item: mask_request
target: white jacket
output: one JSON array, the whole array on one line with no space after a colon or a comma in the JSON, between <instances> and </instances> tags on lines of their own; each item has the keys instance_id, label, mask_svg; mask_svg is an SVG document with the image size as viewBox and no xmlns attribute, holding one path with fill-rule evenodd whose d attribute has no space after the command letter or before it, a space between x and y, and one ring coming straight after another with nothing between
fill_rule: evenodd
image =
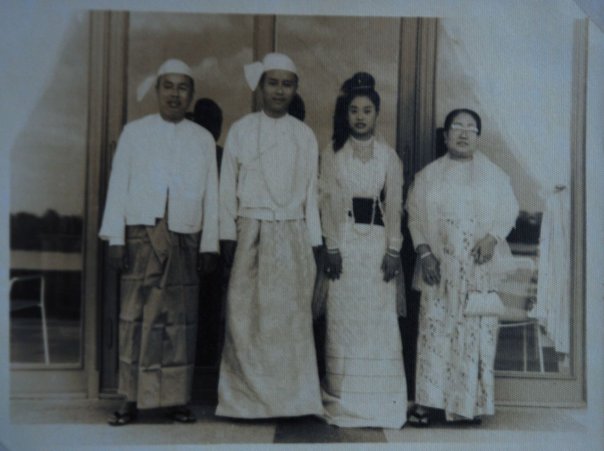
<instances>
[{"instance_id":1,"label":"white jacket","mask_svg":"<svg viewBox=\"0 0 604 451\"><path fill-rule=\"evenodd\" d=\"M237 240L236 220L238 216L266 220L286 220L305 219L310 241L313 246L321 245L322 241L317 196L318 146L314 133L306 124L289 115L276 119L270 118L263 111L246 115L231 126L226 139L221 169L220 186L220 229L221 239L230 240Z\"/></svg>"},{"instance_id":2,"label":"white jacket","mask_svg":"<svg viewBox=\"0 0 604 451\"><path fill-rule=\"evenodd\" d=\"M199 251L208 252L218 252L218 188L215 145L212 135L200 126L188 120L173 123L163 120L159 114L152 114L127 124L120 137L112 168L104 214L99 236L114 245L125 245L125 225L154 225L157 218L164 218L168 201L168 226L171 231L182 233L196 233L203 229Z\"/></svg>"}]
</instances>

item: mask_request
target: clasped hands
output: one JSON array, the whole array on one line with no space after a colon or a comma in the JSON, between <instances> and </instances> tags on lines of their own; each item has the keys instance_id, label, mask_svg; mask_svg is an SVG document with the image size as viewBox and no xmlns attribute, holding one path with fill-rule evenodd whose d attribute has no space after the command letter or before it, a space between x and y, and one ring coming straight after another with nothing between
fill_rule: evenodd
<instances>
[{"instance_id":1,"label":"clasped hands","mask_svg":"<svg viewBox=\"0 0 604 451\"><path fill-rule=\"evenodd\" d=\"M330 280L335 280L339 279L342 272L342 258L339 250L328 250L325 254L325 260L324 271ZM397 252L396 256L395 254L386 252L383 258L381 268L384 274L383 281L388 282L402 272L402 265L400 257Z\"/></svg>"},{"instance_id":2,"label":"clasped hands","mask_svg":"<svg viewBox=\"0 0 604 451\"><path fill-rule=\"evenodd\" d=\"M434 285L440 283L440 262L432 252L427 244L422 244L417 247L416 252L420 257L423 279L428 285ZM484 264L492 259L497 241L494 236L488 234L476 242L470 253L476 264Z\"/></svg>"},{"instance_id":3,"label":"clasped hands","mask_svg":"<svg viewBox=\"0 0 604 451\"><path fill-rule=\"evenodd\" d=\"M111 245L109 248L109 265L118 271L128 271L130 268L130 260L126 246L122 245ZM210 274L214 272L218 265L218 254L216 253L203 252L198 254L197 263L196 267L199 272L203 274Z\"/></svg>"}]
</instances>

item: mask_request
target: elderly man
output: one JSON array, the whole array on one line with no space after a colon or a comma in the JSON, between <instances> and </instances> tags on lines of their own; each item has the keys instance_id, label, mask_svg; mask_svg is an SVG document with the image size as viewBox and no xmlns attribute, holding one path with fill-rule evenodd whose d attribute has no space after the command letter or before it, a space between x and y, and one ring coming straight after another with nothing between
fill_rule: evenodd
<instances>
[{"instance_id":1,"label":"elderly man","mask_svg":"<svg viewBox=\"0 0 604 451\"><path fill-rule=\"evenodd\" d=\"M218 188L214 140L211 134L197 124L183 119L193 97L194 85L191 69L182 61L170 59L157 70L156 90L159 113L145 116L126 125L121 135L113 163L100 237L109 241L109 258L114 267L121 271L121 289L119 335L119 393L126 396L123 406L109 418L109 425L120 426L135 421L139 409L161 408L168 407L171 418L179 422L192 422L196 419L187 406L190 399L195 355L198 301L198 270L211 270L218 250Z\"/></svg>"},{"instance_id":2,"label":"elderly man","mask_svg":"<svg viewBox=\"0 0 604 451\"><path fill-rule=\"evenodd\" d=\"M262 60L245 67L246 80L253 91L259 85L262 102L262 111L246 115L231 127L226 140L220 179L220 232L225 263L232 268L227 301L225 341L220 370L217 415L244 418L261 418L321 414L322 409L312 328L311 299L316 268L313 253L322 243L316 193L318 154L316 138L310 128L287 113L298 86L297 69L286 55L271 53Z\"/></svg>"}]
</instances>

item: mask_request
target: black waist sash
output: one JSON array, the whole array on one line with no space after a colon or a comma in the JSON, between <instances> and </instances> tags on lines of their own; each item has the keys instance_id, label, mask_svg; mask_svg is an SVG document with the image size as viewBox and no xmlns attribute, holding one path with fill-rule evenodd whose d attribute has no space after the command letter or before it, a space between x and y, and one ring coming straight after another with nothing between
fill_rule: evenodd
<instances>
[{"instance_id":1,"label":"black waist sash","mask_svg":"<svg viewBox=\"0 0 604 451\"><path fill-rule=\"evenodd\" d=\"M375 206L375 213L373 208L374 198L367 198L353 197L353 212L349 212L349 216L353 216L354 212L354 218L356 223L367 224L372 224L372 213L373 215L373 225L384 226L384 224L381 210L377 204Z\"/></svg>"}]
</instances>

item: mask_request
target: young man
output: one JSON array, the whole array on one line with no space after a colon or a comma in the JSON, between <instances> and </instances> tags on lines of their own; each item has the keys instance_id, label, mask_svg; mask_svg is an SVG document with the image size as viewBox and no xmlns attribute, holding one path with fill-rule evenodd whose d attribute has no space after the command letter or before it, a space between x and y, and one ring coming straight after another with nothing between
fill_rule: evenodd
<instances>
[{"instance_id":1,"label":"young man","mask_svg":"<svg viewBox=\"0 0 604 451\"><path fill-rule=\"evenodd\" d=\"M322 242L316 194L318 151L316 139L310 127L286 113L298 87L298 75L294 64L286 55L270 53L261 61L245 67L246 80L253 91L259 83L263 110L245 116L232 126L227 137L222 165L220 188L220 212L222 249L227 266L232 265L227 301L225 341L220 370L217 415L244 418L257 418L322 414L322 409L312 328L311 300L316 267L313 258Z\"/></svg>"},{"instance_id":2,"label":"young man","mask_svg":"<svg viewBox=\"0 0 604 451\"><path fill-rule=\"evenodd\" d=\"M159 68L156 78L156 91L159 112L128 123L121 134L113 163L100 237L110 242L109 255L114 267L121 271L121 289L119 335L119 392L126 397L123 406L109 418L109 424L116 426L127 424L136 419L138 409L169 407L171 416L177 422L192 422L196 419L186 406L190 399L194 364L198 298L198 269L208 270L213 266L218 248L218 188L214 140L209 132L192 122L183 119L193 97L194 85L191 69L182 61L170 59Z\"/></svg>"}]
</instances>

